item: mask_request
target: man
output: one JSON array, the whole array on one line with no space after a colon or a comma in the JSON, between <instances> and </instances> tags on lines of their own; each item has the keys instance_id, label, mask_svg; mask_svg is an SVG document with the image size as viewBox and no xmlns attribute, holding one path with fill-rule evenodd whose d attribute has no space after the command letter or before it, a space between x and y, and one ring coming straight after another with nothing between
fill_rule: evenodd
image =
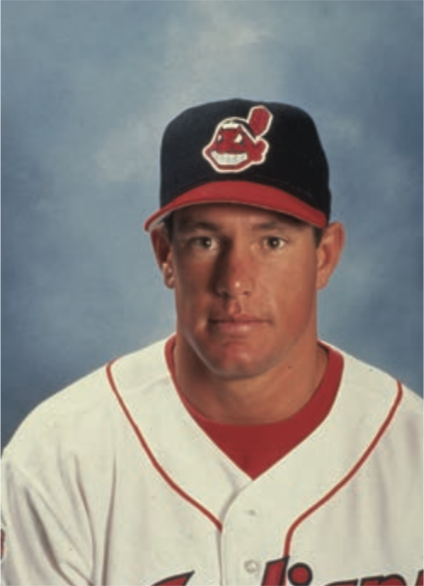
<instances>
[{"instance_id":1,"label":"man","mask_svg":"<svg viewBox=\"0 0 424 586\"><path fill-rule=\"evenodd\" d=\"M206 104L184 111L167 127L162 144L161 208L145 222L165 285L174 291L177 319L175 336L113 362L45 402L24 422L5 452L3 464L4 548L3 573L7 584L234 585L422 585L422 466L421 399L388 375L317 339L317 291L325 287L338 263L345 239L342 224L331 221L327 162L314 123L307 113L293 106L236 99Z\"/></svg>"}]
</instances>

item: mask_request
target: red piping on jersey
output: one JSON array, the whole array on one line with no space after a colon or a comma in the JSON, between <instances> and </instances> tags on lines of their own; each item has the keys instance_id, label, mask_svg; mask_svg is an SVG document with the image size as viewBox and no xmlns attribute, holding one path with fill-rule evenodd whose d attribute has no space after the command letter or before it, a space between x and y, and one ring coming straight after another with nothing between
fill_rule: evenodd
<instances>
[{"instance_id":1,"label":"red piping on jersey","mask_svg":"<svg viewBox=\"0 0 424 586\"><path fill-rule=\"evenodd\" d=\"M119 392L112 373L112 367L116 360L113 360L107 365L106 370L108 380L118 402L129 422L152 465L173 490L181 497L194 507L196 508L214 524L219 531L222 531L222 523L209 511L176 484L159 463L150 449L147 442L142 434L140 429L131 414Z\"/></svg>"},{"instance_id":2,"label":"red piping on jersey","mask_svg":"<svg viewBox=\"0 0 424 586\"><path fill-rule=\"evenodd\" d=\"M301 515L296 520L291 526L286 536L283 557L289 556L290 552L291 544L294 533L305 519L314 513L325 504L340 490L350 481L359 470L374 450L393 419L402 399L403 391L401 383L398 380L397 385L398 388L395 400L385 420L373 440L357 462L341 481L332 488L327 494L308 509ZM287 583L284 581L283 586Z\"/></svg>"}]
</instances>

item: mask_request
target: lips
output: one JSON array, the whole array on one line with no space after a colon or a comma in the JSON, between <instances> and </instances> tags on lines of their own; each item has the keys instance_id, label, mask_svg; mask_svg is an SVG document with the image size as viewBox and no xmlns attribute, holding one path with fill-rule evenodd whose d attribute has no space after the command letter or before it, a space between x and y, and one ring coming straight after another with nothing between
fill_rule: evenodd
<instances>
[{"instance_id":1,"label":"lips","mask_svg":"<svg viewBox=\"0 0 424 586\"><path fill-rule=\"evenodd\" d=\"M216 322L220 322L241 323L261 322L265 320L263 320L257 316L245 315L238 315L236 316L223 316L211 317L209 321Z\"/></svg>"},{"instance_id":2,"label":"lips","mask_svg":"<svg viewBox=\"0 0 424 586\"><path fill-rule=\"evenodd\" d=\"M246 335L263 326L267 323L265 320L256 316L248 315L238 315L236 316L214 316L209 319L209 323L212 330L221 334L236 335Z\"/></svg>"}]
</instances>

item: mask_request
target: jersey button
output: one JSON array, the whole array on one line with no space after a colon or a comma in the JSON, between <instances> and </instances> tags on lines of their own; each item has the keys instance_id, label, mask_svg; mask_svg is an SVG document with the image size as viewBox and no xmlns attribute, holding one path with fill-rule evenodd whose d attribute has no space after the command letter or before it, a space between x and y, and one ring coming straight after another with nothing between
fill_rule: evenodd
<instances>
[{"instance_id":1,"label":"jersey button","mask_svg":"<svg viewBox=\"0 0 424 586\"><path fill-rule=\"evenodd\" d=\"M260 565L258 561L252 559L250 560L245 561L244 565L245 571L251 574L257 573L259 571Z\"/></svg>"}]
</instances>

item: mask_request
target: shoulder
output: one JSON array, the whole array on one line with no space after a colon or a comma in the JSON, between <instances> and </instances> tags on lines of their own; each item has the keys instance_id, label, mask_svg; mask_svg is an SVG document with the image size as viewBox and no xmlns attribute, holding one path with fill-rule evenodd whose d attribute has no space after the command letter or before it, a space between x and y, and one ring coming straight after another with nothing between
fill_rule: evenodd
<instances>
[{"instance_id":1,"label":"shoulder","mask_svg":"<svg viewBox=\"0 0 424 586\"><path fill-rule=\"evenodd\" d=\"M352 405L356 412L364 414L381 409L383 413L387 411L387 416L391 415L392 429L402 428L406 434L411 434L415 428L420 433L423 423L423 400L419 395L390 374L353 356L348 353L333 346L332 348L339 352L343 357L343 374L341 384L341 392L348 394L352 397Z\"/></svg>"},{"instance_id":2,"label":"shoulder","mask_svg":"<svg viewBox=\"0 0 424 586\"><path fill-rule=\"evenodd\" d=\"M411 409L420 411L422 408L423 400L417 393L410 389L394 376L375 366L355 357L343 350L333 347L343 356L344 362L344 375L346 382L350 385L367 389L372 396L386 393L385 389L392 388L393 385L401 385L403 390L404 399L406 403Z\"/></svg>"},{"instance_id":3,"label":"shoulder","mask_svg":"<svg viewBox=\"0 0 424 586\"><path fill-rule=\"evenodd\" d=\"M127 389L136 389L141 402L146 390L152 387L155 381L161 378L169 378L164 354L166 341L163 340L152 345L114 360L91 373L50 397L34 409L23 422L4 451L3 461L13 461L24 466L34 459L34 453L40 454L40 458L51 456L53 451L56 457L59 452L68 454L88 452L86 448L90 445L90 451L99 449L107 443L107 439L111 437L121 414L113 392L111 372L115 374Z\"/></svg>"},{"instance_id":4,"label":"shoulder","mask_svg":"<svg viewBox=\"0 0 424 586\"><path fill-rule=\"evenodd\" d=\"M333 437L344 454L352 452L360 465L358 478L373 478L373 486L377 492L391 485L393 498L409 502L412 512L422 503L423 429L423 402L420 396L405 386L393 376L336 348L343 357L343 372L336 400L328 418L328 425L332 424Z\"/></svg>"}]
</instances>

